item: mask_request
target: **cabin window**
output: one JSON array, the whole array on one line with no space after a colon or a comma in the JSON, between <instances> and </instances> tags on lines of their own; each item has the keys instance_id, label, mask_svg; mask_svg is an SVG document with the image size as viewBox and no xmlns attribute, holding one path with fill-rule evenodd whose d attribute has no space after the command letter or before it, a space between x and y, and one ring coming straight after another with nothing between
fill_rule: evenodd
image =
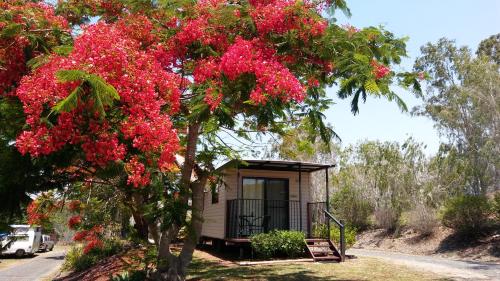
<instances>
[{"instance_id":1,"label":"cabin window","mask_svg":"<svg viewBox=\"0 0 500 281\"><path fill-rule=\"evenodd\" d=\"M220 184L215 184L211 185L211 198L212 204L216 204L219 203L219 190Z\"/></svg>"}]
</instances>

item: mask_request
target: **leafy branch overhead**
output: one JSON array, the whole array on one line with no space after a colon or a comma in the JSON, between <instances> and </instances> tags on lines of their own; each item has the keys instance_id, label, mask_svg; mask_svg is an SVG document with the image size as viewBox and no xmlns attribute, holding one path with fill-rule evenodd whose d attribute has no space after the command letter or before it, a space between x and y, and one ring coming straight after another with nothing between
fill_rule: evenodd
<instances>
[{"instance_id":1,"label":"leafy branch overhead","mask_svg":"<svg viewBox=\"0 0 500 281\"><path fill-rule=\"evenodd\" d=\"M100 118L105 118L106 114L105 111L105 107L111 106L115 100L120 100L120 96L114 87L105 82L101 77L78 70L61 70L56 73L57 79L61 82L81 82L66 98L60 101L53 107L51 112L61 113L62 112L69 112L75 109L78 105L79 101L85 98L87 88L90 96L88 98L92 100L94 110L99 113Z\"/></svg>"}]
</instances>

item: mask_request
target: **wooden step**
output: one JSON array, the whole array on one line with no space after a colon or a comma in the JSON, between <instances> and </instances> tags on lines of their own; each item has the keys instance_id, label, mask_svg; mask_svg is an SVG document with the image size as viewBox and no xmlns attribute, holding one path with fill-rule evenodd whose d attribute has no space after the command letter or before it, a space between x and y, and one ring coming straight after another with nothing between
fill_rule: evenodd
<instances>
[{"instance_id":1,"label":"wooden step","mask_svg":"<svg viewBox=\"0 0 500 281\"><path fill-rule=\"evenodd\" d=\"M340 261L340 258L336 256L322 256L320 257L316 257L315 256L314 261Z\"/></svg>"},{"instance_id":2,"label":"wooden step","mask_svg":"<svg viewBox=\"0 0 500 281\"><path fill-rule=\"evenodd\" d=\"M304 240L307 242L328 242L328 239L316 238L309 238Z\"/></svg>"},{"instance_id":3,"label":"wooden step","mask_svg":"<svg viewBox=\"0 0 500 281\"><path fill-rule=\"evenodd\" d=\"M314 261L341 261L340 256L338 251L333 242L327 239L306 239L306 245L307 249Z\"/></svg>"}]
</instances>

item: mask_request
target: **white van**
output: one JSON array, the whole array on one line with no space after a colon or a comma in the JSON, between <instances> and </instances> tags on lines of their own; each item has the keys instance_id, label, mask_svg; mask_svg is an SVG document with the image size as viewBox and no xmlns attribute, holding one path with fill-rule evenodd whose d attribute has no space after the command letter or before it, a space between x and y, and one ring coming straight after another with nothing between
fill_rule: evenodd
<instances>
[{"instance_id":1,"label":"white van","mask_svg":"<svg viewBox=\"0 0 500 281\"><path fill-rule=\"evenodd\" d=\"M41 241L41 227L37 226L23 225L10 225L12 230L10 234L1 241L2 254L14 254L19 257L27 255L32 255L39 250L40 245Z\"/></svg>"}]
</instances>

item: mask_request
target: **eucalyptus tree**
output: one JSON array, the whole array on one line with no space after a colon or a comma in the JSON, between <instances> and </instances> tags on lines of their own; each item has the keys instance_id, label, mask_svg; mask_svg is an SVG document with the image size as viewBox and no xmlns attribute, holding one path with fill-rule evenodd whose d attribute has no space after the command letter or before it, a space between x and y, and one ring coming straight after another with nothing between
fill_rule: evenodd
<instances>
[{"instance_id":1,"label":"eucalyptus tree","mask_svg":"<svg viewBox=\"0 0 500 281\"><path fill-rule=\"evenodd\" d=\"M436 122L436 126L441 134L447 140L441 146L439 154L434 162L440 173L441 183L452 193L459 193L464 192L476 194L483 194L490 190L498 190L500 141L499 129L500 123L500 101L499 97L500 85L499 65L495 61L495 36L482 42L478 51L479 56L474 56L471 50L466 47L457 47L454 41L442 38L435 44L429 43L421 48L422 56L416 60L414 68L418 71L425 71L429 74L428 90L426 94L422 95L423 105L414 109L414 113L429 117Z\"/></svg>"}]
</instances>

